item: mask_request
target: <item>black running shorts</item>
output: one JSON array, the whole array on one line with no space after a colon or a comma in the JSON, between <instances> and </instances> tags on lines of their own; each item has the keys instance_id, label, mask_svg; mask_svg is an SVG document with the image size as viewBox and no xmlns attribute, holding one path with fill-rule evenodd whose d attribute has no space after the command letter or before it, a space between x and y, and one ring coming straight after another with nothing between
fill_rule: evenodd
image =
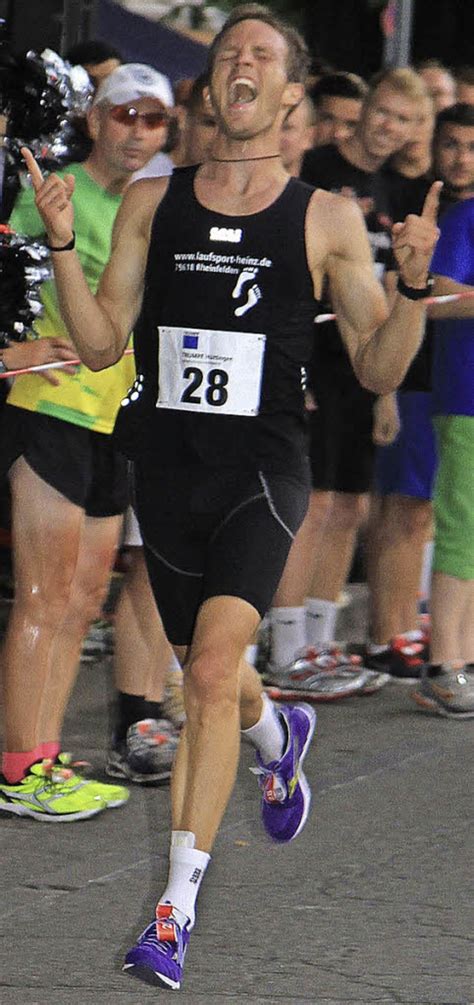
<instances>
[{"instance_id":1,"label":"black running shorts","mask_svg":"<svg viewBox=\"0 0 474 1005\"><path fill-rule=\"evenodd\" d=\"M372 485L375 449L372 439L373 419L373 407L377 396L361 387L353 372L337 372L337 361L334 365L325 367L313 392L318 406L316 411L309 413L310 457L313 490L332 491L359 494L369 492Z\"/></svg>"},{"instance_id":2,"label":"black running shorts","mask_svg":"<svg viewBox=\"0 0 474 1005\"><path fill-rule=\"evenodd\" d=\"M292 541L304 517L308 505L309 479L306 484L288 477L260 472L244 472L230 468L213 469L205 466L157 470L140 463L135 466L135 500L151 584L168 639L175 645L188 645L191 641L199 608L204 601L214 596L235 596L247 601L262 616L269 607L280 580Z\"/></svg>"},{"instance_id":3,"label":"black running shorts","mask_svg":"<svg viewBox=\"0 0 474 1005\"><path fill-rule=\"evenodd\" d=\"M89 517L109 517L123 513L129 502L128 462L113 445L111 436L93 431L62 420L14 406L7 405L3 411L0 440L2 455L2 466L6 470L22 455L34 472L45 482L74 504L82 508Z\"/></svg>"}]
</instances>

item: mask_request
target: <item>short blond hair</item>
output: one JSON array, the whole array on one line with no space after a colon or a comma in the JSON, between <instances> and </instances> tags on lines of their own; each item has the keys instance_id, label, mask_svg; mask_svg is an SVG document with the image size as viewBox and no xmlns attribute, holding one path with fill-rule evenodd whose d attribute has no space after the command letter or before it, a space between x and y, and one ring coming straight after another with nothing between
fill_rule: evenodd
<instances>
[{"instance_id":1,"label":"short blond hair","mask_svg":"<svg viewBox=\"0 0 474 1005\"><path fill-rule=\"evenodd\" d=\"M371 96L380 85L385 84L398 93L409 99L416 101L429 97L429 92L426 84L421 75L411 68L406 67L392 68L382 70L372 77L370 81L370 91L368 97L369 102Z\"/></svg>"}]
</instances>

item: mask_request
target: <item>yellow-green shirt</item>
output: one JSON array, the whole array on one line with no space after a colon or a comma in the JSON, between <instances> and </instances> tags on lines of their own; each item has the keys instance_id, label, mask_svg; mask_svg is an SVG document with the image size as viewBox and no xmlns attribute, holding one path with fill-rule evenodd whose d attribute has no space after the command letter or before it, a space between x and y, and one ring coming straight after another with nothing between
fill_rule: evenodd
<instances>
[{"instance_id":1,"label":"yellow-green shirt","mask_svg":"<svg viewBox=\"0 0 474 1005\"><path fill-rule=\"evenodd\" d=\"M133 356L126 356L113 366L100 372L93 372L81 363L74 375L55 370L59 385L54 387L37 374L23 375L16 379L8 397L9 404L45 414L102 433L111 434L120 403L135 378ZM72 164L58 174L69 173L75 175L75 188L73 196L75 215L76 247L89 287L95 293L101 275L110 256L112 229L122 196L110 194L89 176L82 164ZM42 337L59 337L68 340L68 334L60 315L54 281L48 281L42 285L41 295L44 306L44 315L34 323L35 332ZM16 232L38 238L44 234L44 227L35 205L33 189L27 189L20 193L9 222Z\"/></svg>"}]
</instances>

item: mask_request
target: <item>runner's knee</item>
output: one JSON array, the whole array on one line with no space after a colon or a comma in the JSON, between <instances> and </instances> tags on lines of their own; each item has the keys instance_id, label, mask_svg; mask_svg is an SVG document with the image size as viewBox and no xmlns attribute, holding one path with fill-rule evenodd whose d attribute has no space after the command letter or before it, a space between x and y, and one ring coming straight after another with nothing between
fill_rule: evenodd
<instances>
[{"instance_id":1,"label":"runner's knee","mask_svg":"<svg viewBox=\"0 0 474 1005\"><path fill-rule=\"evenodd\" d=\"M238 664L234 665L225 657L224 653L213 648L204 648L191 658L186 669L186 687L193 699L197 699L200 703L212 705L223 701L237 704L239 691L238 674Z\"/></svg>"}]
</instances>

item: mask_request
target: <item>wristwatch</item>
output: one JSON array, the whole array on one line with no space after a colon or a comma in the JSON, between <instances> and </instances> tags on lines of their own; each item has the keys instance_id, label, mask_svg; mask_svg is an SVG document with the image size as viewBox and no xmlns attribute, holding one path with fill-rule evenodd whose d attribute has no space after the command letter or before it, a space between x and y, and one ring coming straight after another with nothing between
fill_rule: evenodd
<instances>
[{"instance_id":1,"label":"wristwatch","mask_svg":"<svg viewBox=\"0 0 474 1005\"><path fill-rule=\"evenodd\" d=\"M400 294L410 300L414 301L426 299L431 295L434 280L431 275L428 276L426 286L423 288L415 288L406 284L400 275L398 275L397 285L397 289Z\"/></svg>"}]
</instances>

